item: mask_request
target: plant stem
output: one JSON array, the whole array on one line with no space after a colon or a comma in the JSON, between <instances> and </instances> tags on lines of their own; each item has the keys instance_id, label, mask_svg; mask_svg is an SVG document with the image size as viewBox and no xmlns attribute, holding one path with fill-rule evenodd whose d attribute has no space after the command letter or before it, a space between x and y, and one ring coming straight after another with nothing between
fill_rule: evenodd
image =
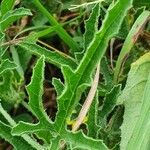
<instances>
[{"instance_id":1,"label":"plant stem","mask_svg":"<svg viewBox=\"0 0 150 150\"><path fill-rule=\"evenodd\" d=\"M55 30L59 36L72 50L72 52L79 51L80 51L78 44L72 39L72 38L63 28L55 19L43 6L40 2L39 0L34 0L33 2L40 11L47 17L49 21L52 26L58 26L57 29L58 30Z\"/></svg>"}]
</instances>

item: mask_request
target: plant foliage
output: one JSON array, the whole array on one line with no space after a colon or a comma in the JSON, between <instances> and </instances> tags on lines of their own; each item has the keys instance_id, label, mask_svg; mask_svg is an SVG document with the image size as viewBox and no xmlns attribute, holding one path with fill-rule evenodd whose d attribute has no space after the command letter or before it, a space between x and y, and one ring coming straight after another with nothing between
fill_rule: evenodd
<instances>
[{"instance_id":1,"label":"plant foliage","mask_svg":"<svg viewBox=\"0 0 150 150\"><path fill-rule=\"evenodd\" d=\"M53 150L66 149L78 149L99 150L116 149L127 150L139 149L147 150L150 148L149 143L149 125L150 105L149 101L150 83L150 53L148 53L150 37L150 25L149 20L150 14L148 1L133 0L101 1L85 1L82 5L81 2L71 2L74 6L75 10L69 9L69 3L66 1L54 1L51 3L38 0L28 1L2 0L0 8L0 110L0 138L8 142L7 144L2 144L3 149L9 143L15 149L33 149L42 150L49 149ZM88 112L82 121L77 130L73 130L75 123L79 120L80 113L90 97L90 90L95 87L96 93L91 105L88 109ZM95 68L98 68L98 64L100 64L99 82L98 87L94 85ZM49 7L54 9L49 13ZM83 19L88 18L83 24ZM70 16L76 16L70 20ZM46 95L49 91L48 99ZM83 8L86 4L87 8ZM59 7L60 11L56 11ZM56 4L59 4L57 9ZM121 49L120 45L123 45Z\"/></svg>"}]
</instances>

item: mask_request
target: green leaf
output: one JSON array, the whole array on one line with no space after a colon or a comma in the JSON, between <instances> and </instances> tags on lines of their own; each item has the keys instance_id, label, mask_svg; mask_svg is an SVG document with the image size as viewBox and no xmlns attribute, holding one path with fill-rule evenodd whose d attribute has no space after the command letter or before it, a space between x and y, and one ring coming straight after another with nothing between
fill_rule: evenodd
<instances>
[{"instance_id":1,"label":"green leaf","mask_svg":"<svg viewBox=\"0 0 150 150\"><path fill-rule=\"evenodd\" d=\"M17 65L17 68L16 69L22 81L24 78L24 72L20 62L19 56L17 52L17 51L14 46L10 46L11 54L12 52L12 57L14 61Z\"/></svg>"},{"instance_id":2,"label":"green leaf","mask_svg":"<svg viewBox=\"0 0 150 150\"><path fill-rule=\"evenodd\" d=\"M58 51L52 51L37 45L38 44L36 44L29 42L22 42L18 44L18 46L26 50L31 52L31 53L39 56L44 55L46 60L47 61L59 67L63 66L61 65L65 65L69 66L74 69L74 67L75 69L77 65L74 59L67 55L63 55L65 54Z\"/></svg>"},{"instance_id":3,"label":"green leaf","mask_svg":"<svg viewBox=\"0 0 150 150\"><path fill-rule=\"evenodd\" d=\"M93 101L88 114L88 119L86 123L88 128L88 136L90 137L97 138L97 133L100 128L100 126L98 126L98 121L97 123L98 119L97 121L98 117L98 108L99 110L98 106L99 108L98 103L99 105L98 100L98 93L97 93Z\"/></svg>"},{"instance_id":4,"label":"green leaf","mask_svg":"<svg viewBox=\"0 0 150 150\"><path fill-rule=\"evenodd\" d=\"M145 114L141 114L142 106L143 102L145 106L143 96L144 92L147 80L148 80L148 76L150 72L150 53L146 53L146 54L137 60L136 62L131 65L131 69L128 75L126 85L122 93L119 97L118 99L118 103L124 103L125 108L124 117L123 123L121 127L121 138L122 136L120 147L121 145L121 149L128 149L127 146L130 141L133 137L134 136L133 132L135 129L135 127L138 122L140 115L144 115ZM136 144L138 144L137 142Z\"/></svg>"},{"instance_id":5,"label":"green leaf","mask_svg":"<svg viewBox=\"0 0 150 150\"><path fill-rule=\"evenodd\" d=\"M52 82L54 86L57 93L57 97L59 97L62 93L65 87L64 88L64 84L60 81L60 79L53 78Z\"/></svg>"},{"instance_id":6,"label":"green leaf","mask_svg":"<svg viewBox=\"0 0 150 150\"><path fill-rule=\"evenodd\" d=\"M44 125L46 124L43 124L43 125L39 123L33 124L21 121L17 124L17 125L13 127L12 132L13 135L18 135L16 136L22 135L28 133L35 133L41 131L47 131L47 132L53 128L51 128Z\"/></svg>"},{"instance_id":7,"label":"green leaf","mask_svg":"<svg viewBox=\"0 0 150 150\"><path fill-rule=\"evenodd\" d=\"M24 93L22 91L18 90L17 86L15 89L14 78L13 79L14 73L10 70L5 71L7 70L5 70L1 75L2 80L0 84L0 98L4 101L5 101L9 103L18 105L18 103L19 103L23 100L24 96Z\"/></svg>"},{"instance_id":8,"label":"green leaf","mask_svg":"<svg viewBox=\"0 0 150 150\"><path fill-rule=\"evenodd\" d=\"M134 0L133 3L134 6L136 7L140 7L147 6L149 8L150 7L150 3L149 0Z\"/></svg>"},{"instance_id":9,"label":"green leaf","mask_svg":"<svg viewBox=\"0 0 150 150\"><path fill-rule=\"evenodd\" d=\"M16 48L19 58L20 63L23 70L23 71L27 71L26 70L28 66L28 64L32 56L33 55L29 52L31 51L27 51L20 47L16 47Z\"/></svg>"},{"instance_id":10,"label":"green leaf","mask_svg":"<svg viewBox=\"0 0 150 150\"><path fill-rule=\"evenodd\" d=\"M17 66L15 63L10 61L11 60L5 59L4 61L3 59L0 65L0 75L5 71L15 69Z\"/></svg>"},{"instance_id":11,"label":"green leaf","mask_svg":"<svg viewBox=\"0 0 150 150\"><path fill-rule=\"evenodd\" d=\"M17 9L8 11L1 19L0 24L1 31L3 31L9 27L12 23L24 16L28 15L32 15L31 11L28 9L23 8L19 8Z\"/></svg>"},{"instance_id":12,"label":"green leaf","mask_svg":"<svg viewBox=\"0 0 150 150\"><path fill-rule=\"evenodd\" d=\"M117 33L119 29L124 17L126 14L127 10L131 7L132 3L132 0L121 0L117 2L116 2L114 6L111 5L104 21L101 30L96 33L95 37L90 45L87 50L80 64L77 69L73 71L68 67L66 66L62 67L62 71L65 79L65 87L64 91L60 97L58 99L58 106L59 110L58 110L56 119L55 124L56 129L60 134L64 131L65 127L66 118L70 117L71 113L80 99L81 94L87 85L89 85L91 78L90 78L97 64L101 59L103 56L105 52L110 39Z\"/></svg>"},{"instance_id":13,"label":"green leaf","mask_svg":"<svg viewBox=\"0 0 150 150\"><path fill-rule=\"evenodd\" d=\"M14 136L11 135L11 127L7 125L0 121L0 137L4 138L4 139L14 146L15 149L18 150L22 149L27 150L34 150L34 148L29 145L24 139L20 137Z\"/></svg>"},{"instance_id":14,"label":"green leaf","mask_svg":"<svg viewBox=\"0 0 150 150\"><path fill-rule=\"evenodd\" d=\"M83 39L84 39L84 49L86 50L93 39L95 34L96 31L97 33L98 29L98 20L100 13L100 5L99 3L94 6L96 7L93 7L92 11L88 19L87 21L86 19L85 26L85 31Z\"/></svg>"},{"instance_id":15,"label":"green leaf","mask_svg":"<svg viewBox=\"0 0 150 150\"><path fill-rule=\"evenodd\" d=\"M149 73L147 81L145 86L144 93L142 99L142 103L143 101L139 117L138 116L138 120L133 131L132 137L129 142L127 146L128 149L131 150L134 148L136 148L138 150L142 149L143 150L148 150L150 147L150 124L149 126L150 122L150 102L149 104L150 98L150 73Z\"/></svg>"},{"instance_id":16,"label":"green leaf","mask_svg":"<svg viewBox=\"0 0 150 150\"><path fill-rule=\"evenodd\" d=\"M119 85L117 85L113 87L110 92L107 93L104 100L102 107L102 108L99 113L98 117L99 121L99 124L104 127L106 126L106 121L108 116L117 104L117 99L121 91L121 86Z\"/></svg>"},{"instance_id":17,"label":"green leaf","mask_svg":"<svg viewBox=\"0 0 150 150\"><path fill-rule=\"evenodd\" d=\"M91 150L91 149L94 150L107 150L107 147L103 144L101 140L96 140L86 136L81 132L73 133L74 134L67 132L69 133L63 134L63 138L73 146L77 148L80 148L84 150L84 149Z\"/></svg>"},{"instance_id":18,"label":"green leaf","mask_svg":"<svg viewBox=\"0 0 150 150\"><path fill-rule=\"evenodd\" d=\"M2 16L8 12L8 11L12 10L13 6L14 6L15 0L2 0L1 5L0 9L1 7L0 11L1 9L1 16Z\"/></svg>"},{"instance_id":19,"label":"green leaf","mask_svg":"<svg viewBox=\"0 0 150 150\"><path fill-rule=\"evenodd\" d=\"M2 44L5 40L5 34L4 33L0 31L0 59L2 57L6 50L6 47L1 46Z\"/></svg>"},{"instance_id":20,"label":"green leaf","mask_svg":"<svg viewBox=\"0 0 150 150\"><path fill-rule=\"evenodd\" d=\"M100 15L100 4L98 4L100 3L96 4L93 8L91 13L89 17L85 22L85 32L83 36L83 51L81 51L77 53L75 53L76 57L76 59L80 61L82 58L84 54L84 53L93 39L95 35L95 34L98 30L98 19Z\"/></svg>"},{"instance_id":21,"label":"green leaf","mask_svg":"<svg viewBox=\"0 0 150 150\"><path fill-rule=\"evenodd\" d=\"M22 138L29 144L34 148L37 149L41 149L45 148L42 146L29 136L25 134L20 137ZM16 123L4 109L0 103L0 112L11 126L15 126L16 124ZM7 140L7 137L6 138Z\"/></svg>"},{"instance_id":22,"label":"green leaf","mask_svg":"<svg viewBox=\"0 0 150 150\"><path fill-rule=\"evenodd\" d=\"M27 87L27 91L29 95L29 105L32 110L39 120L43 122L41 123L48 122L49 124L52 123L46 114L46 111L45 113L44 108L42 102L43 87L44 73L44 67L45 65L44 60L45 60L44 56L41 56L41 57L38 61L33 71L33 75L30 83Z\"/></svg>"},{"instance_id":23,"label":"green leaf","mask_svg":"<svg viewBox=\"0 0 150 150\"><path fill-rule=\"evenodd\" d=\"M52 60L53 57L47 57L48 52L44 54L46 58L56 65L60 66L65 80L64 89L62 84L58 81L55 85L58 92L59 97L57 97L58 110L54 124L50 119L49 119L44 110L42 103L43 86L44 72L44 60L45 60L43 56L39 59L34 69L32 77L31 82L27 88L27 91L29 95L29 105L34 115L38 118L39 122L35 124L25 123L26 122L21 122L13 128L12 133L14 135L18 135L26 133L36 133L40 131L46 131L52 133L52 136L58 141L54 142L52 140L52 145L53 149L58 149L59 145L60 139L63 140L72 147L77 147L81 149L92 149L96 150L103 149L108 149L105 145L101 140L97 140L90 138L86 136L81 132L72 133L72 132L67 130L67 125L66 121L72 114L72 112L79 103L81 95L85 90L89 86L90 86L93 73L97 65L101 60L107 49L110 39L118 33L119 29L124 18L128 10L132 5L132 0L120 0L110 6L108 10L109 10L104 21L101 29L95 33L93 40L87 49L85 54L78 67L76 66L74 67L68 63L67 65L62 61L61 63L59 59L60 56ZM40 49L41 53L37 55L42 54L43 49ZM39 3L37 4L43 9ZM30 47L26 47L26 49L30 49ZM37 46L34 50L32 51L36 51ZM44 9L43 12L47 13ZM51 16L48 17L52 20ZM38 2L38 0L35 1Z\"/></svg>"},{"instance_id":24,"label":"green leaf","mask_svg":"<svg viewBox=\"0 0 150 150\"><path fill-rule=\"evenodd\" d=\"M123 67L122 64L123 66L123 61L125 57L131 50L131 49L135 43L137 39L141 32L141 31L146 23L150 15L150 12L148 11L144 11L144 13L143 11L139 17L138 17L127 36L122 48L117 61L116 64L114 75L114 82L117 83L118 81L118 79L121 67Z\"/></svg>"},{"instance_id":25,"label":"green leaf","mask_svg":"<svg viewBox=\"0 0 150 150\"><path fill-rule=\"evenodd\" d=\"M109 66L108 61L106 57L103 57L101 61L101 73L103 74L104 82L104 86L106 91L108 92L113 88L114 84L113 83L113 79L112 72Z\"/></svg>"},{"instance_id":26,"label":"green leaf","mask_svg":"<svg viewBox=\"0 0 150 150\"><path fill-rule=\"evenodd\" d=\"M30 83L27 87L27 91L29 95L29 106L32 111L33 114L37 117L39 121L37 124L33 124L29 123L21 122L14 127L12 132L14 136L15 135L18 135L26 133L33 133L37 131L47 130L52 131L54 131L54 127L52 125L53 122L51 121L44 110L44 108L42 102L43 87L44 73L44 69L45 65L44 60L45 60L44 56L41 56L41 57L38 61L34 69L33 68L33 73L32 78Z\"/></svg>"}]
</instances>

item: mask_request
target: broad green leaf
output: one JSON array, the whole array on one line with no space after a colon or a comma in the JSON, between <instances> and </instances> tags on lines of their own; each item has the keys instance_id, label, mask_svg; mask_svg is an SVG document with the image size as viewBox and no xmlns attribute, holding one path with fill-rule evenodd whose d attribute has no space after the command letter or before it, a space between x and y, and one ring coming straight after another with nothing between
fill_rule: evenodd
<instances>
[{"instance_id":1,"label":"broad green leaf","mask_svg":"<svg viewBox=\"0 0 150 150\"><path fill-rule=\"evenodd\" d=\"M134 148L138 150L146 150L150 149L150 102L149 104L150 98L150 73L149 73L147 81L145 86L144 93L142 99L142 103L143 101L141 109L140 114L138 117L138 120L133 131L132 137L131 138L127 146L127 149L132 150Z\"/></svg>"},{"instance_id":2,"label":"broad green leaf","mask_svg":"<svg viewBox=\"0 0 150 150\"><path fill-rule=\"evenodd\" d=\"M29 9L22 8L18 8L18 9L8 11L1 19L0 23L0 27L1 31L3 31L9 27L12 23L24 16L28 15L32 15L32 14Z\"/></svg>"},{"instance_id":3,"label":"broad green leaf","mask_svg":"<svg viewBox=\"0 0 150 150\"><path fill-rule=\"evenodd\" d=\"M44 55L46 60L47 61L59 67L63 66L61 65L66 65L71 67L71 68L75 69L77 65L74 59L67 55L63 55L65 54L58 51L52 51L37 45L37 44L26 42L22 42L18 44L18 46L26 50L31 52L31 53L39 56Z\"/></svg>"},{"instance_id":4,"label":"broad green leaf","mask_svg":"<svg viewBox=\"0 0 150 150\"><path fill-rule=\"evenodd\" d=\"M14 136L11 135L11 127L7 125L0 121L0 137L4 138L4 139L14 146L15 149L18 150L24 149L25 150L34 150L34 148L29 145L24 139L20 137Z\"/></svg>"},{"instance_id":5,"label":"broad green leaf","mask_svg":"<svg viewBox=\"0 0 150 150\"><path fill-rule=\"evenodd\" d=\"M1 7L0 12L1 10L1 16L2 16L8 12L8 11L12 10L13 6L14 6L15 0L2 0L1 5L0 9Z\"/></svg>"},{"instance_id":6,"label":"broad green leaf","mask_svg":"<svg viewBox=\"0 0 150 150\"><path fill-rule=\"evenodd\" d=\"M117 61L114 74L114 82L117 83L118 81L118 79L121 67L123 67L122 64L123 66L123 61L126 55L128 54L135 43L137 39L141 32L141 31L146 23L150 15L150 12L148 11L144 11L144 13L143 11L139 17L138 17L127 36L122 48Z\"/></svg>"},{"instance_id":7,"label":"broad green leaf","mask_svg":"<svg viewBox=\"0 0 150 150\"><path fill-rule=\"evenodd\" d=\"M145 115L140 112L143 111L142 106L142 105L144 102L142 98L143 96L147 80L148 80L148 76L150 72L150 53L146 53L145 55L140 58L134 63L131 65L131 69L128 75L126 85L122 93L119 97L118 99L118 103L124 103L125 108L124 117L123 123L121 127L121 143L120 145L121 149L128 149L127 146L130 141L133 137L134 136L133 132L135 129L135 127L138 122L140 115Z\"/></svg>"},{"instance_id":8,"label":"broad green leaf","mask_svg":"<svg viewBox=\"0 0 150 150\"><path fill-rule=\"evenodd\" d=\"M4 61L3 59L0 65L0 75L5 71L15 69L17 66L15 63L10 61L11 60L5 59Z\"/></svg>"}]
</instances>

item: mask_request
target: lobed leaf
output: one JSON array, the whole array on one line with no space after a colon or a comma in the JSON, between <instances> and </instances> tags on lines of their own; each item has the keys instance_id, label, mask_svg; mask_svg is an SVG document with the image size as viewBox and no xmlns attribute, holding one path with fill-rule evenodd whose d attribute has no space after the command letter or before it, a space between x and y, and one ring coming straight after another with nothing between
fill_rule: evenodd
<instances>
[{"instance_id":1,"label":"lobed leaf","mask_svg":"<svg viewBox=\"0 0 150 150\"><path fill-rule=\"evenodd\" d=\"M90 44L93 39L95 34L98 30L98 18L100 14L100 4L98 4L100 3L96 4L93 8L91 13L88 19L87 21L86 19L85 26L85 32L83 36L83 51L76 53L76 57L78 61L79 60L80 61L84 54L84 53Z\"/></svg>"},{"instance_id":2,"label":"lobed leaf","mask_svg":"<svg viewBox=\"0 0 150 150\"><path fill-rule=\"evenodd\" d=\"M33 71L33 73L32 78L30 83L27 87L27 91L29 95L29 105L32 110L37 117L42 123L43 123L47 122L46 123L50 124L52 123L49 119L45 111L44 112L44 108L42 102L43 87L44 73L44 69L45 65L44 60L45 60L44 56L41 56L41 57L38 61Z\"/></svg>"},{"instance_id":3,"label":"lobed leaf","mask_svg":"<svg viewBox=\"0 0 150 150\"><path fill-rule=\"evenodd\" d=\"M119 0L121 1L117 1L113 7L111 6L109 10L103 23L102 27L98 33L96 33L95 37L90 45L87 50L80 64L77 69L73 71L68 67L66 66L62 67L62 71L65 79L65 87L64 91L60 97L58 99L58 106L59 110L58 110L56 119L55 124L56 130L61 134L63 131L65 127L65 123L66 119L64 119L70 116L71 112L75 107L75 103L76 105L79 100L79 98L81 94L85 88L90 82L90 77L98 62L100 61L104 54L106 50L109 41L118 31L125 15L127 11L131 6L132 4L132 0L127 0L129 1L123 0ZM78 95L74 94L78 92Z\"/></svg>"},{"instance_id":4,"label":"lobed leaf","mask_svg":"<svg viewBox=\"0 0 150 150\"><path fill-rule=\"evenodd\" d=\"M53 123L49 118L44 110L44 108L42 102L43 87L44 73L44 69L45 65L44 60L45 60L44 56L41 56L41 57L38 61L34 69L33 68L33 73L32 78L30 83L27 87L27 91L29 95L29 106L33 114L37 117L39 121L37 124L33 124L29 123L21 122L14 127L12 131L13 135L21 135L25 133L32 133L40 131L54 132L55 131L52 123Z\"/></svg>"}]
</instances>

